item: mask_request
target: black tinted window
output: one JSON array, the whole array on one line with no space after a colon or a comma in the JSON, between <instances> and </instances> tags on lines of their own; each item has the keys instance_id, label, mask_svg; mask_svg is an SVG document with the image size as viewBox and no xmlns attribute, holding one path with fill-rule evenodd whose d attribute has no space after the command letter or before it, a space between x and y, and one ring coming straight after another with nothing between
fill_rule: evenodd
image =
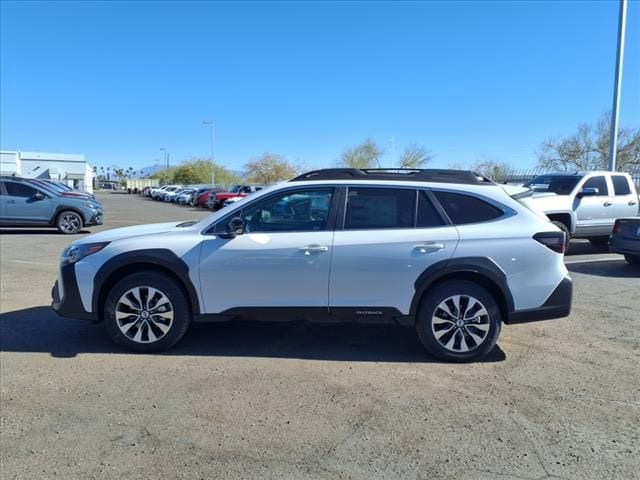
<instances>
[{"instance_id":1,"label":"black tinted window","mask_svg":"<svg viewBox=\"0 0 640 480\"><path fill-rule=\"evenodd\" d=\"M372 229L395 228L413 228L415 212L415 190L407 189L377 188L349 188L345 222L345 229Z\"/></svg>"},{"instance_id":2,"label":"black tinted window","mask_svg":"<svg viewBox=\"0 0 640 480\"><path fill-rule=\"evenodd\" d=\"M612 178L615 194L616 195L627 195L631 193L631 190L627 178L621 175L613 175Z\"/></svg>"},{"instance_id":3,"label":"black tinted window","mask_svg":"<svg viewBox=\"0 0 640 480\"><path fill-rule=\"evenodd\" d=\"M597 176L591 178L585 182L582 188L598 188L598 196L608 196L608 191L605 176Z\"/></svg>"},{"instance_id":4,"label":"black tinted window","mask_svg":"<svg viewBox=\"0 0 640 480\"><path fill-rule=\"evenodd\" d=\"M327 226L332 197L334 189L313 189L285 193L272 197L253 206L246 207L241 214L245 224L245 231L249 233L272 232L315 231L325 230ZM217 227L216 231L220 231Z\"/></svg>"},{"instance_id":5,"label":"black tinted window","mask_svg":"<svg viewBox=\"0 0 640 480\"><path fill-rule=\"evenodd\" d=\"M420 191L418 203L417 226L419 228L442 226L444 223L441 217L427 195L425 191Z\"/></svg>"},{"instance_id":6,"label":"black tinted window","mask_svg":"<svg viewBox=\"0 0 640 480\"><path fill-rule=\"evenodd\" d=\"M434 193L453 223L457 225L489 221L497 218L503 215L502 211L496 207L478 198L463 194L438 191Z\"/></svg>"},{"instance_id":7,"label":"black tinted window","mask_svg":"<svg viewBox=\"0 0 640 480\"><path fill-rule=\"evenodd\" d=\"M13 182L5 182L5 186L7 191L7 195L11 196L24 197L30 198L38 191L32 187L25 184Z\"/></svg>"}]
</instances>

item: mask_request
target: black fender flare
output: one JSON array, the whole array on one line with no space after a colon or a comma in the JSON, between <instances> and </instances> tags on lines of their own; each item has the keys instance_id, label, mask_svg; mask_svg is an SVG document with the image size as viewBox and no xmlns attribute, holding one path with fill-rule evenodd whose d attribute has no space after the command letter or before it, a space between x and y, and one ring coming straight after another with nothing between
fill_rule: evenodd
<instances>
[{"instance_id":1,"label":"black fender flare","mask_svg":"<svg viewBox=\"0 0 640 480\"><path fill-rule=\"evenodd\" d=\"M110 259L101 266L94 276L94 286L92 302L93 311L99 312L101 299L104 295L103 288L112 274L123 268L147 265L153 270L167 273L178 278L184 288L190 300L192 314L200 314L199 298L196 289L189 276L189 269L186 263L171 250L158 248L129 251L115 256Z\"/></svg>"},{"instance_id":2,"label":"black fender flare","mask_svg":"<svg viewBox=\"0 0 640 480\"><path fill-rule=\"evenodd\" d=\"M411 303L410 312L411 315L416 315L422 298L429 287L445 276L458 273L469 273L482 276L496 286L504 298L506 305L507 315L514 311L514 303L512 295L508 286L506 274L497 264L487 257L463 257L453 259L440 261L425 269L415 282L415 292Z\"/></svg>"}]
</instances>

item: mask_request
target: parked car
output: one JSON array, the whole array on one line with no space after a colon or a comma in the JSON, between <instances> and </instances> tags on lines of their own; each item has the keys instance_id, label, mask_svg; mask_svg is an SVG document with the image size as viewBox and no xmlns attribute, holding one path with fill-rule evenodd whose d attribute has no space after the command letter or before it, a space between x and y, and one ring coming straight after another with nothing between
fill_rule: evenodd
<instances>
[{"instance_id":1,"label":"parked car","mask_svg":"<svg viewBox=\"0 0 640 480\"><path fill-rule=\"evenodd\" d=\"M628 218L616 219L611 236L609 238L609 248L612 253L616 253L623 254L627 262L634 265L640 265L640 217L630 217Z\"/></svg>"},{"instance_id":2,"label":"parked car","mask_svg":"<svg viewBox=\"0 0 640 480\"><path fill-rule=\"evenodd\" d=\"M471 172L443 170L382 171L378 170L330 169L306 173L288 182L269 187L240 202L199 221L136 226L107 231L75 241L63 252L59 278L53 289L53 307L60 315L104 322L115 342L131 350L145 352L168 349L182 338L191 322L218 321L246 318L380 322L385 321L414 326L425 348L438 358L454 361L478 360L493 349L503 325L568 316L571 308L572 282L563 261L564 232L508 195L500 186Z\"/></svg>"},{"instance_id":3,"label":"parked car","mask_svg":"<svg viewBox=\"0 0 640 480\"><path fill-rule=\"evenodd\" d=\"M225 201L234 198L239 197L241 198L261 190L264 186L256 185L234 185L229 191L215 192L215 195L209 195L205 203L207 208L216 210L223 207Z\"/></svg>"},{"instance_id":4,"label":"parked car","mask_svg":"<svg viewBox=\"0 0 640 480\"><path fill-rule=\"evenodd\" d=\"M222 188L218 187L213 188L209 187L200 192L201 193L196 194L193 201L193 205L199 207L205 207L208 201L211 194L214 193L226 191Z\"/></svg>"},{"instance_id":5,"label":"parked car","mask_svg":"<svg viewBox=\"0 0 640 480\"><path fill-rule=\"evenodd\" d=\"M182 192L183 188L184 187L178 186L171 186L165 190L162 196L162 200L166 202L173 202L175 199L176 195L180 194Z\"/></svg>"},{"instance_id":6,"label":"parked car","mask_svg":"<svg viewBox=\"0 0 640 480\"><path fill-rule=\"evenodd\" d=\"M190 202L193 195L196 191L196 189L194 188L184 188L175 198L175 202L179 204L187 204Z\"/></svg>"},{"instance_id":7,"label":"parked car","mask_svg":"<svg viewBox=\"0 0 640 480\"><path fill-rule=\"evenodd\" d=\"M166 185L158 187L152 188L149 191L149 197L155 200L158 200L159 198L170 185Z\"/></svg>"},{"instance_id":8,"label":"parked car","mask_svg":"<svg viewBox=\"0 0 640 480\"><path fill-rule=\"evenodd\" d=\"M18 177L0 177L0 226L7 227L56 227L61 233L70 234L78 233L84 226L99 225L103 224L103 206L96 200L89 197L60 192L50 187L31 180Z\"/></svg>"},{"instance_id":9,"label":"parked car","mask_svg":"<svg viewBox=\"0 0 640 480\"><path fill-rule=\"evenodd\" d=\"M536 211L545 215L555 224L567 234L567 238L588 238L594 245L606 245L616 218L639 215L639 199L634 183L629 174L618 172L600 171L590 172L558 173L539 175L524 185L530 189L530 194L521 196L521 201Z\"/></svg>"}]
</instances>

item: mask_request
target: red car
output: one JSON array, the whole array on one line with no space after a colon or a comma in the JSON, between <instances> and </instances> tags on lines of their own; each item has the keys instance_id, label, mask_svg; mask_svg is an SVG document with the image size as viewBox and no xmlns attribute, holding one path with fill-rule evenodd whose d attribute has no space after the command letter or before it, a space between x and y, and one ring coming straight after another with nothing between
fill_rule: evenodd
<instances>
[{"instance_id":1,"label":"red car","mask_svg":"<svg viewBox=\"0 0 640 480\"><path fill-rule=\"evenodd\" d=\"M215 195L209 195L204 206L217 210L221 208L226 200L231 198L244 197L250 194L258 191L264 187L257 185L234 185L229 191L215 192Z\"/></svg>"},{"instance_id":2,"label":"red car","mask_svg":"<svg viewBox=\"0 0 640 480\"><path fill-rule=\"evenodd\" d=\"M222 192L225 190L217 187L215 188L207 188L199 189L194 196L192 202L192 206L205 207L211 193L214 192Z\"/></svg>"}]
</instances>

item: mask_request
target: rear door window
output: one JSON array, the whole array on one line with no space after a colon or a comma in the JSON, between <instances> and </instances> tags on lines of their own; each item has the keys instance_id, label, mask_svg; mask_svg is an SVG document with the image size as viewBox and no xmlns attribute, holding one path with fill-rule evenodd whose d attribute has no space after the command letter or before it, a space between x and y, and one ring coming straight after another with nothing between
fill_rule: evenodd
<instances>
[{"instance_id":1,"label":"rear door window","mask_svg":"<svg viewBox=\"0 0 640 480\"><path fill-rule=\"evenodd\" d=\"M631 191L628 180L625 176L619 175L613 175L612 179L614 190L616 196L621 195L627 195L631 193Z\"/></svg>"},{"instance_id":2,"label":"rear door window","mask_svg":"<svg viewBox=\"0 0 640 480\"><path fill-rule=\"evenodd\" d=\"M412 189L378 188L350 187L348 191L344 229L394 229L413 228L415 217L415 204L416 190Z\"/></svg>"},{"instance_id":3,"label":"rear door window","mask_svg":"<svg viewBox=\"0 0 640 480\"><path fill-rule=\"evenodd\" d=\"M453 224L458 225L490 221L500 217L505 213L502 210L479 198L469 195L459 193L439 191L434 192L436 197L453 223Z\"/></svg>"}]
</instances>

